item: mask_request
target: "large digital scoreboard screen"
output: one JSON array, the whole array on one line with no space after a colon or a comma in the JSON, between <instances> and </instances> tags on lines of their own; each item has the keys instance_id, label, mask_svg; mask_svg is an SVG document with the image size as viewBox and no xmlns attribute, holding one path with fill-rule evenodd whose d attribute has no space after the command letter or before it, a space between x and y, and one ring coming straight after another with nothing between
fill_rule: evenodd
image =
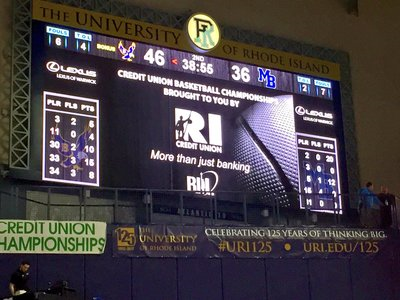
<instances>
[{"instance_id":1,"label":"large digital scoreboard screen","mask_svg":"<svg viewBox=\"0 0 400 300\"><path fill-rule=\"evenodd\" d=\"M342 128L337 105L340 101L338 81L263 67L104 35L79 29L34 20L32 26L32 110L36 115L34 123L33 140L42 142L34 147L41 147L40 154L33 158L40 162L41 180L91 186L186 190L210 195L218 191L251 191L264 192L274 196L284 206L289 204L289 193L305 194L303 203L317 210L341 209L341 202L332 200L341 193L340 154Z\"/></svg>"}]
</instances>

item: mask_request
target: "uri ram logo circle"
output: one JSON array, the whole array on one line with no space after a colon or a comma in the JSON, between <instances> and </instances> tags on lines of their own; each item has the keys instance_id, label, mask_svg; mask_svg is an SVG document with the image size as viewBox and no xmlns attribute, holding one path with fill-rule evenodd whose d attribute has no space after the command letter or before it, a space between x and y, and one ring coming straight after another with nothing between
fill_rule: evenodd
<instances>
[{"instance_id":1,"label":"uri ram logo circle","mask_svg":"<svg viewBox=\"0 0 400 300\"><path fill-rule=\"evenodd\" d=\"M207 52L215 48L218 44L220 40L220 31L218 26L214 20L206 14L199 13L191 16L188 20L186 29L191 43L194 48L199 52Z\"/></svg>"}]
</instances>

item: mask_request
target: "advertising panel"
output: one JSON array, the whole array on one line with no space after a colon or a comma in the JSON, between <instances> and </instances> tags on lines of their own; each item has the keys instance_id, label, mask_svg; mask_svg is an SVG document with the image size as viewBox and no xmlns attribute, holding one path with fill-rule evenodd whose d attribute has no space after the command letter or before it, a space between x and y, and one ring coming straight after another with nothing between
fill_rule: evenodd
<instances>
[{"instance_id":1,"label":"advertising panel","mask_svg":"<svg viewBox=\"0 0 400 300\"><path fill-rule=\"evenodd\" d=\"M0 220L0 253L21 253L44 254L103 254L106 244L106 222L75 221L21 220Z\"/></svg>"},{"instance_id":2,"label":"advertising panel","mask_svg":"<svg viewBox=\"0 0 400 300\"><path fill-rule=\"evenodd\" d=\"M118 257L192 257L215 258L310 258L318 257L331 258L356 256L361 257L372 257L385 251L388 241L388 237L385 231L379 230L343 228L314 228L310 227L294 228L288 227L284 228L256 227L186 226L158 225L136 226L121 226L113 227L113 256Z\"/></svg>"}]
</instances>

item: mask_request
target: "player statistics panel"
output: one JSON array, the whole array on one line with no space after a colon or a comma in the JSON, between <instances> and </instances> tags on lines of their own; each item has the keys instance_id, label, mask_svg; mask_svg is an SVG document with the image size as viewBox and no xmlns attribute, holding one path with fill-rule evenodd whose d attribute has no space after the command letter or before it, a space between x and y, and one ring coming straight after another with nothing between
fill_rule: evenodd
<instances>
[{"instance_id":1,"label":"player statistics panel","mask_svg":"<svg viewBox=\"0 0 400 300\"><path fill-rule=\"evenodd\" d=\"M327 212L335 211L341 213L342 205L340 194L341 194L340 180L337 147L337 143L336 139L327 137L310 135L311 134L296 133L299 164L299 189L301 192L301 208L306 207L313 210Z\"/></svg>"},{"instance_id":2,"label":"player statistics panel","mask_svg":"<svg viewBox=\"0 0 400 300\"><path fill-rule=\"evenodd\" d=\"M99 185L99 133L98 100L45 91L43 94L43 142L42 177L43 180L68 183L97 186Z\"/></svg>"}]
</instances>

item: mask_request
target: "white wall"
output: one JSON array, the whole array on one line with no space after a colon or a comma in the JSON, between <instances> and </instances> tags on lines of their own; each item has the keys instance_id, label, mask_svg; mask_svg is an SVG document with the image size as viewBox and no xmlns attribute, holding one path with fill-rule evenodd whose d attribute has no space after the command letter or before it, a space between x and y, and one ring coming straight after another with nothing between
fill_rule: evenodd
<instances>
[{"instance_id":1,"label":"white wall","mask_svg":"<svg viewBox=\"0 0 400 300\"><path fill-rule=\"evenodd\" d=\"M400 45L400 0L359 0L359 16L347 13L347 0L254 0L250 1L234 0L195 1L183 0L124 0L133 5L160 10L177 15L187 15L191 12L204 12L210 14L221 25L245 29L324 47L345 51L349 53L351 65L354 104L358 145L358 153L360 161L361 182L373 181L377 190L381 184L388 186L391 192L400 195L400 117L400 57L398 49ZM11 17L10 4L12 0L2 0L0 6L0 67L4 66L3 50L9 46ZM5 87L0 80L0 88ZM5 93L0 90L0 96ZM0 146L0 152L5 148ZM5 156L0 153L0 159Z\"/></svg>"}]
</instances>

